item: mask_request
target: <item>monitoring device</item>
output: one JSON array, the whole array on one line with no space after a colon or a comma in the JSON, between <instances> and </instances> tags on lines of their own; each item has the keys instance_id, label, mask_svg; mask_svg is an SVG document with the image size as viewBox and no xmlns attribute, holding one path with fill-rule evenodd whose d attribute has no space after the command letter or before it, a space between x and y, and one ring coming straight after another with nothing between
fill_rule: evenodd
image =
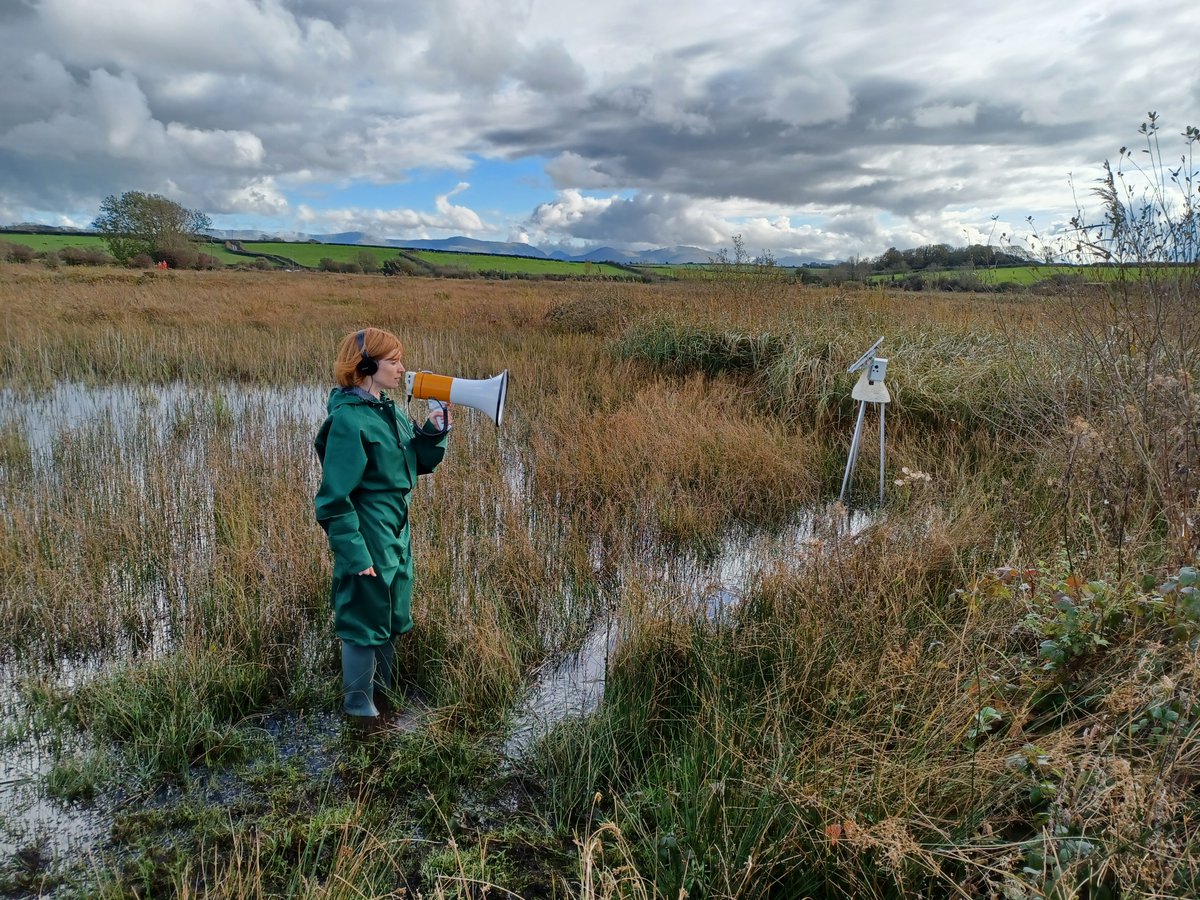
<instances>
[{"instance_id":1,"label":"monitoring device","mask_svg":"<svg viewBox=\"0 0 1200 900\"><path fill-rule=\"evenodd\" d=\"M876 355L885 338L881 337L869 348L847 369L847 373L862 372L852 391L852 398L859 401L859 408L839 500L844 501L859 454L867 404L871 403L878 406L880 414L880 466L879 499L882 504L884 497L885 473L885 408L892 398L884 382L889 360Z\"/></svg>"}]
</instances>

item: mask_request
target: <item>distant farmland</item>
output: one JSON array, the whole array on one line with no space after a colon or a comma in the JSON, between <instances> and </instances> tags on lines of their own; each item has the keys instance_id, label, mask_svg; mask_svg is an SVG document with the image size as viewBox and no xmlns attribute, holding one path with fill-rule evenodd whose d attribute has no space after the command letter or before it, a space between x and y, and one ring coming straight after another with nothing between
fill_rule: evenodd
<instances>
[{"instance_id":1,"label":"distant farmland","mask_svg":"<svg viewBox=\"0 0 1200 900\"><path fill-rule=\"evenodd\" d=\"M27 246L40 253L58 251L70 247L89 249L99 249L108 254L108 247L100 236L87 234L57 234L0 232L0 242ZM199 251L215 257L225 264L244 264L250 260L246 257L228 252L222 242L209 242L198 246Z\"/></svg>"},{"instance_id":2,"label":"distant farmland","mask_svg":"<svg viewBox=\"0 0 1200 900\"><path fill-rule=\"evenodd\" d=\"M56 234L40 234L10 233L0 233L0 240L10 244L26 245L37 252L57 251L69 247L79 247L87 249L98 248L107 252L107 247L100 238L90 235Z\"/></svg>"},{"instance_id":3,"label":"distant farmland","mask_svg":"<svg viewBox=\"0 0 1200 900\"><path fill-rule=\"evenodd\" d=\"M306 269L318 269L325 258L339 264L359 263L368 254L380 269L388 259L405 259L409 274L437 276L461 276L464 272L496 277L634 279L644 277L672 280L708 280L725 278L731 273L713 264L669 265L622 265L600 262L579 262L527 257L376 246L274 241L235 241L229 243L242 248L241 254L228 251L225 242L211 241L196 248L226 265L249 265L258 257L268 258L274 266L292 265ZM1035 264L992 268L925 270L889 274L873 273L866 276L868 284L899 284L914 276L922 278L930 289L937 289L939 279L973 277L978 285L998 285L1006 282L1023 287L1057 277L1099 282L1114 278L1118 268L1106 265L1081 266ZM0 231L0 242L27 246L38 253L52 253L71 247L109 251L99 235L10 232ZM786 274L793 270L782 267L740 274Z\"/></svg>"},{"instance_id":4,"label":"distant farmland","mask_svg":"<svg viewBox=\"0 0 1200 900\"><path fill-rule=\"evenodd\" d=\"M1111 265L1072 265L1035 263L1027 265L990 268L921 270L910 272L869 275L870 283L900 283L915 275L935 284L938 278L973 276L983 285L994 285L1005 283L1027 286L1059 276L1099 282L1113 279L1121 269ZM1124 270L1127 277L1130 271Z\"/></svg>"},{"instance_id":5,"label":"distant farmland","mask_svg":"<svg viewBox=\"0 0 1200 900\"><path fill-rule=\"evenodd\" d=\"M577 277L597 276L623 278L637 277L630 269L607 263L578 262L513 256L492 255L426 250L408 251L410 255L437 267L449 267L467 269L473 271L494 271L527 275L565 275Z\"/></svg>"},{"instance_id":6,"label":"distant farmland","mask_svg":"<svg viewBox=\"0 0 1200 900\"><path fill-rule=\"evenodd\" d=\"M402 248L357 245L244 241L239 244L249 253L288 258L307 268L317 268L323 258L342 263L356 262L365 253L369 253L380 267L385 260L402 256L419 261L434 270L457 269L472 272L500 272L528 276L553 276L626 278L637 277L634 272L612 264L564 261L513 256L426 250L406 250Z\"/></svg>"},{"instance_id":7,"label":"distant farmland","mask_svg":"<svg viewBox=\"0 0 1200 900\"><path fill-rule=\"evenodd\" d=\"M234 243L240 246L249 254L267 256L277 256L292 260L298 265L307 268L318 268L322 259L329 259L339 262L356 262L363 253L368 253L375 258L377 265L381 265L383 261L398 254L394 248L370 247L355 245L326 244L302 242L239 241Z\"/></svg>"},{"instance_id":8,"label":"distant farmland","mask_svg":"<svg viewBox=\"0 0 1200 900\"><path fill-rule=\"evenodd\" d=\"M612 278L628 279L640 277L634 270L607 263L578 262L499 255L423 250L405 250L401 248L358 245L271 241L235 241L230 243L243 249L242 253L229 252L224 242L213 241L198 246L199 250L212 256L227 265L245 265L260 257L288 260L294 265L308 269L318 269L325 258L341 264L359 262L365 253L374 258L376 267L381 267L386 260L404 256L427 270L430 275L444 274L447 270L477 273L502 273L525 277ZM54 252L70 247L108 251L103 239L94 234L59 234L0 232L0 242L25 245L39 253Z\"/></svg>"}]
</instances>

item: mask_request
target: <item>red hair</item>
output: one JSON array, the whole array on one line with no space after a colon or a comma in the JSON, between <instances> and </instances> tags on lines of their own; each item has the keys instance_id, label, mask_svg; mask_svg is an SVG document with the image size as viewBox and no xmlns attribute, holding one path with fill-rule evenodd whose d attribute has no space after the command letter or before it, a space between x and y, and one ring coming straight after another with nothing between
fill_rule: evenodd
<instances>
[{"instance_id":1,"label":"red hair","mask_svg":"<svg viewBox=\"0 0 1200 900\"><path fill-rule=\"evenodd\" d=\"M352 387L360 385L365 378L355 370L363 358L363 351L375 360L401 356L403 352L403 345L397 337L390 332L371 326L361 330L348 333L342 340L338 348L333 367L334 378L341 387ZM360 349L359 339L362 335L363 345Z\"/></svg>"}]
</instances>

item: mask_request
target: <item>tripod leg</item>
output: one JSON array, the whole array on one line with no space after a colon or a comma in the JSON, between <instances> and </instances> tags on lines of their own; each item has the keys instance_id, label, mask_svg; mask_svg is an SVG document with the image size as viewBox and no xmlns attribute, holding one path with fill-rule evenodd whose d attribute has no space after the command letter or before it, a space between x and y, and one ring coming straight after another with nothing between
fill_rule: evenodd
<instances>
[{"instance_id":1,"label":"tripod leg","mask_svg":"<svg viewBox=\"0 0 1200 900\"><path fill-rule=\"evenodd\" d=\"M886 459L885 446L885 426L886 404L879 403L880 415L880 463L879 486L880 490L879 501L882 505L884 499L885 475L885 463Z\"/></svg>"},{"instance_id":2,"label":"tripod leg","mask_svg":"<svg viewBox=\"0 0 1200 900\"><path fill-rule=\"evenodd\" d=\"M846 491L852 477L859 449L865 416L866 401L860 401L858 416L848 456L847 465L839 497L839 501L844 501Z\"/></svg>"}]
</instances>

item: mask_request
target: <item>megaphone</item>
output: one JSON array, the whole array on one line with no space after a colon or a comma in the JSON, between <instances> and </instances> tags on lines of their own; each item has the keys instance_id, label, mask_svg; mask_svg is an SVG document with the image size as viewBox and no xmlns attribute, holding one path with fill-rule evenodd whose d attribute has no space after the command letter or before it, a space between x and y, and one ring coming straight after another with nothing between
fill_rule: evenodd
<instances>
[{"instance_id":1,"label":"megaphone","mask_svg":"<svg viewBox=\"0 0 1200 900\"><path fill-rule=\"evenodd\" d=\"M405 380L407 399L432 399L471 407L488 415L498 427L502 424L509 372L505 370L498 375L488 379L476 380L441 375L428 372L407 372Z\"/></svg>"}]
</instances>

